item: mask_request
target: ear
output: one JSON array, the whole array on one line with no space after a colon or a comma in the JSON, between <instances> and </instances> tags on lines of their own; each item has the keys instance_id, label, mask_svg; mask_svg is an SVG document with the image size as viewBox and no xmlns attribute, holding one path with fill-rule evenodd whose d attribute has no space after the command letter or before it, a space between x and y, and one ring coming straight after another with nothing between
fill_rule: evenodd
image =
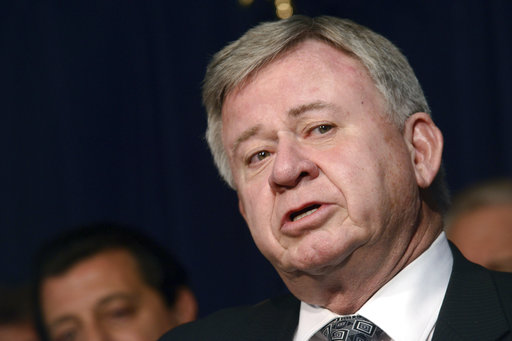
<instances>
[{"instance_id":1,"label":"ear","mask_svg":"<svg viewBox=\"0 0 512 341\"><path fill-rule=\"evenodd\" d=\"M414 168L417 183L420 188L426 188L430 186L438 172L441 164L443 145L443 137L441 131L435 124L429 115L420 111L410 116L405 123L404 132L404 139L410 151L412 164Z\"/></svg>"},{"instance_id":2,"label":"ear","mask_svg":"<svg viewBox=\"0 0 512 341\"><path fill-rule=\"evenodd\" d=\"M196 298L192 291L187 287L181 287L177 289L175 303L172 308L174 319L177 323L177 325L193 321L197 318L198 310L198 306Z\"/></svg>"}]
</instances>

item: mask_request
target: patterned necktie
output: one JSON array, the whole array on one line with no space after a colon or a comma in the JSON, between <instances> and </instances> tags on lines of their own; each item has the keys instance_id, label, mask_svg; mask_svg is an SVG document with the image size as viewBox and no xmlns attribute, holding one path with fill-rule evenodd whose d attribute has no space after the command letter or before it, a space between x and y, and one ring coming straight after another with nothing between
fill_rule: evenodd
<instances>
[{"instance_id":1,"label":"patterned necktie","mask_svg":"<svg viewBox=\"0 0 512 341\"><path fill-rule=\"evenodd\" d=\"M390 341L391 339L384 331L367 319L359 315L351 315L353 316L340 317L333 320L324 327L320 332L326 337L328 341Z\"/></svg>"}]
</instances>

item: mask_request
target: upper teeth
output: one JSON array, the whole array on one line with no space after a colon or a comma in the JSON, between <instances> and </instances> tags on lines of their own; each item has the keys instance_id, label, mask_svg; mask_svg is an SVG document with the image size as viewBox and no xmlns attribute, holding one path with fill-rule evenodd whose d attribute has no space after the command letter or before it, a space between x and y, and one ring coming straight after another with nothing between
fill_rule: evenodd
<instances>
[{"instance_id":1,"label":"upper teeth","mask_svg":"<svg viewBox=\"0 0 512 341\"><path fill-rule=\"evenodd\" d=\"M292 218L292 221L296 221L313 213L317 210L318 210L318 208L314 208L310 210L300 214Z\"/></svg>"}]
</instances>

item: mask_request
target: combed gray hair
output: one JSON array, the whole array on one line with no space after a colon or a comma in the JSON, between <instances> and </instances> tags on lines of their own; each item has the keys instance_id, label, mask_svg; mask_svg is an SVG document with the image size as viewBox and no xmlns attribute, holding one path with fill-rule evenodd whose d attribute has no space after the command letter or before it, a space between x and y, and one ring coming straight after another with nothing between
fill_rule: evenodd
<instances>
[{"instance_id":1,"label":"combed gray hair","mask_svg":"<svg viewBox=\"0 0 512 341\"><path fill-rule=\"evenodd\" d=\"M386 101L388 118L401 129L409 116L417 112L431 113L420 85L405 56L389 40L365 27L357 24L349 20L326 16L311 18L304 16L294 16L285 20L263 23L247 31L241 38L231 43L214 55L207 68L203 88L203 100L208 116L208 125L206 137L216 165L222 177L231 187L235 188L227 155L222 142L222 119L221 115L224 99L229 92L240 86L259 70L303 41L310 39L322 41L357 59L365 66L378 89ZM444 172L442 168L432 186L437 207L444 211L448 205L449 197L444 178Z\"/></svg>"}]
</instances>

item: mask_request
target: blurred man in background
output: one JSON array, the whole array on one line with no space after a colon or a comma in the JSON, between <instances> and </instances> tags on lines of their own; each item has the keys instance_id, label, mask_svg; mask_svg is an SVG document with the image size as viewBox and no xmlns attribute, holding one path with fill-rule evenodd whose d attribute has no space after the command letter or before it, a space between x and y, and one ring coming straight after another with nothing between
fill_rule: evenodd
<instances>
[{"instance_id":1,"label":"blurred man in background","mask_svg":"<svg viewBox=\"0 0 512 341\"><path fill-rule=\"evenodd\" d=\"M512 179L497 179L475 185L463 191L454 197L453 203L446 216L447 232L448 238L453 241L465 256L472 261L493 270L512 272Z\"/></svg>"},{"instance_id":2,"label":"blurred man in background","mask_svg":"<svg viewBox=\"0 0 512 341\"><path fill-rule=\"evenodd\" d=\"M154 341L166 331L178 325L195 319L197 314L197 305L195 297L188 285L186 275L182 267L161 248L144 236L134 231L109 224L103 224L79 229L60 237L44 246L37 260L35 290L38 318L38 326L44 340L59 341L95 341L99 340L120 341Z\"/></svg>"}]
</instances>

